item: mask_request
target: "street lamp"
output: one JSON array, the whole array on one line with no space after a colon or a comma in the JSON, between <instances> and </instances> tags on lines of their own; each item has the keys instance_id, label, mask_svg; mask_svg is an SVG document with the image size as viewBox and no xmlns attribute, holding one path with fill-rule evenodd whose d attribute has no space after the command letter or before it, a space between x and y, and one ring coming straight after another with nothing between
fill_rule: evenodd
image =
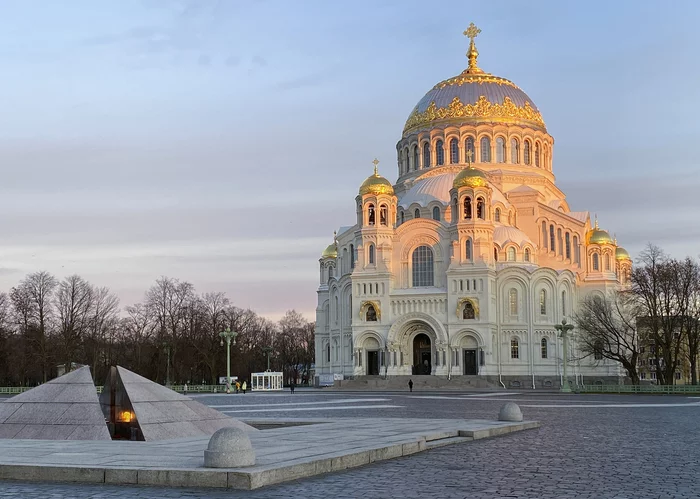
<instances>
[{"instance_id":1,"label":"street lamp","mask_svg":"<svg viewBox=\"0 0 700 499\"><path fill-rule=\"evenodd\" d=\"M267 370L269 373L270 369L270 355L273 350L273 348L269 346L267 346L262 348L263 352L267 355Z\"/></svg>"},{"instance_id":2,"label":"street lamp","mask_svg":"<svg viewBox=\"0 0 700 499\"><path fill-rule=\"evenodd\" d=\"M230 368L230 351L231 343L235 344L235 339L238 334L237 332L233 331L229 328L225 328L227 329L219 333L220 339L221 337L220 345L223 346L225 340L227 345L227 379L226 381L227 393L230 393L230 383L231 379Z\"/></svg>"},{"instance_id":3,"label":"street lamp","mask_svg":"<svg viewBox=\"0 0 700 499\"><path fill-rule=\"evenodd\" d=\"M563 342L563 382L560 391L564 393L570 393L571 389L568 380L567 372L568 352L568 333L575 328L573 324L568 324L566 319L564 318L561 323L554 326Z\"/></svg>"}]
</instances>

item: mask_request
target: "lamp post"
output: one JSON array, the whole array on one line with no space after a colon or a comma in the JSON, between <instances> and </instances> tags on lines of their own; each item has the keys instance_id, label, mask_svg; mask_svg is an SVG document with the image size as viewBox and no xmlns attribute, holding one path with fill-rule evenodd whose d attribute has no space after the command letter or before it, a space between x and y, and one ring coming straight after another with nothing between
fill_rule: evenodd
<instances>
[{"instance_id":1,"label":"lamp post","mask_svg":"<svg viewBox=\"0 0 700 499\"><path fill-rule=\"evenodd\" d=\"M564 393L570 393L571 389L568 380L567 370L568 356L568 333L575 328L573 324L568 324L566 319L564 318L561 323L554 326L563 342L563 382L560 391Z\"/></svg>"},{"instance_id":2,"label":"lamp post","mask_svg":"<svg viewBox=\"0 0 700 499\"><path fill-rule=\"evenodd\" d=\"M263 352L266 354L267 358L267 371L270 371L270 355L273 349L272 347L268 346L262 348Z\"/></svg>"},{"instance_id":3,"label":"lamp post","mask_svg":"<svg viewBox=\"0 0 700 499\"><path fill-rule=\"evenodd\" d=\"M230 351L231 343L235 344L235 339L238 334L237 332L233 331L229 328L225 328L227 329L219 333L220 339L221 337L220 345L223 346L225 340L227 347L227 376L226 385L227 393L230 393L230 383L231 379L230 368Z\"/></svg>"}]
</instances>

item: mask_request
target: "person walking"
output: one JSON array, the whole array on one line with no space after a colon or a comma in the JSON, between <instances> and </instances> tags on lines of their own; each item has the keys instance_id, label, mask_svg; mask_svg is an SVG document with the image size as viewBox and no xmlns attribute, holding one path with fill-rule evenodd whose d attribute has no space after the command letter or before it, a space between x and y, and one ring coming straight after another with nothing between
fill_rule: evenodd
<instances>
[{"instance_id":1,"label":"person walking","mask_svg":"<svg viewBox=\"0 0 700 499\"><path fill-rule=\"evenodd\" d=\"M241 386L240 382L236 381L235 386L235 393L238 394L240 392Z\"/></svg>"},{"instance_id":2,"label":"person walking","mask_svg":"<svg viewBox=\"0 0 700 499\"><path fill-rule=\"evenodd\" d=\"M188 386L187 383L185 383L183 389L184 395L187 395Z\"/></svg>"},{"instance_id":3,"label":"person walking","mask_svg":"<svg viewBox=\"0 0 700 499\"><path fill-rule=\"evenodd\" d=\"M241 386L241 388L244 395L246 393L247 385L246 381L244 380Z\"/></svg>"},{"instance_id":4,"label":"person walking","mask_svg":"<svg viewBox=\"0 0 700 499\"><path fill-rule=\"evenodd\" d=\"M409 391L412 392L413 387L413 383L412 379L409 379L408 385L409 387Z\"/></svg>"},{"instance_id":5,"label":"person walking","mask_svg":"<svg viewBox=\"0 0 700 499\"><path fill-rule=\"evenodd\" d=\"M291 394L294 394L295 388L295 383L293 379L291 382L290 380L290 388Z\"/></svg>"}]
</instances>

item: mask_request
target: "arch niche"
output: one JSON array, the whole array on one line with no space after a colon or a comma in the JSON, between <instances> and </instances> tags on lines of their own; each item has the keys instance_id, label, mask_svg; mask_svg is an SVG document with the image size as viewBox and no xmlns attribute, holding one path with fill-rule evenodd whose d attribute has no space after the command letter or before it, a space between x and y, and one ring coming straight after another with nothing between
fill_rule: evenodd
<instances>
[{"instance_id":1,"label":"arch niche","mask_svg":"<svg viewBox=\"0 0 700 499\"><path fill-rule=\"evenodd\" d=\"M397 366L396 373L418 375L442 374L446 369L445 348L447 344L444 333L435 319L425 314L415 313L405 315L402 319L393 325L389 333L390 343L393 357L390 363Z\"/></svg>"}]
</instances>

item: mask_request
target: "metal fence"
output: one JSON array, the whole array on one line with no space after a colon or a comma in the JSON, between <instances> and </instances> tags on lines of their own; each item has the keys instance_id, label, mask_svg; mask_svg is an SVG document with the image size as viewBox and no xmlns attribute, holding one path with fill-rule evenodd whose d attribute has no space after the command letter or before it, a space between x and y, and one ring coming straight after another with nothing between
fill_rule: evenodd
<instances>
[{"instance_id":1,"label":"metal fence","mask_svg":"<svg viewBox=\"0 0 700 499\"><path fill-rule=\"evenodd\" d=\"M635 394L700 394L700 385L582 385L576 391L590 393L613 393L622 394L626 393Z\"/></svg>"}]
</instances>

